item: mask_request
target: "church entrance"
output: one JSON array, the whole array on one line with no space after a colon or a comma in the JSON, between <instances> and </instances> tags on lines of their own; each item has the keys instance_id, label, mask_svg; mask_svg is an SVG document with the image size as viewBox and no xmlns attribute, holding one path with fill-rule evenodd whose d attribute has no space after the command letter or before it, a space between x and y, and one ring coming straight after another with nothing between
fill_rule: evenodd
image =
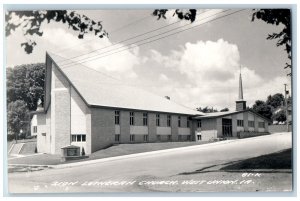
<instances>
[{"instance_id":1,"label":"church entrance","mask_svg":"<svg viewBox=\"0 0 300 201\"><path fill-rule=\"evenodd\" d=\"M223 137L232 137L232 119L228 119L222 118L222 129Z\"/></svg>"}]
</instances>

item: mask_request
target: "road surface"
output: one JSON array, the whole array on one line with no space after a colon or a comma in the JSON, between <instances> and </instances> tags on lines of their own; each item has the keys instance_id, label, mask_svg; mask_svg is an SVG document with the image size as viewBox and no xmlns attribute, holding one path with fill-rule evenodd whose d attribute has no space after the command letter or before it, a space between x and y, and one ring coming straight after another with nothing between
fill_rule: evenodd
<instances>
[{"instance_id":1,"label":"road surface","mask_svg":"<svg viewBox=\"0 0 300 201\"><path fill-rule=\"evenodd\" d=\"M142 185L149 185L149 182L158 180L162 177L162 181L171 182L166 179L184 172L191 172L206 167L258 156L280 151L292 147L291 133L278 133L274 134L252 138L242 139L219 143L212 143L203 147L199 146L194 149L190 149L137 157L86 165L82 166L57 169L48 169L40 171L20 173L20 172L8 174L8 187L10 193L34 193L57 192L140 192L149 191ZM166 183L163 185L173 185L170 183Z\"/></svg>"}]
</instances>

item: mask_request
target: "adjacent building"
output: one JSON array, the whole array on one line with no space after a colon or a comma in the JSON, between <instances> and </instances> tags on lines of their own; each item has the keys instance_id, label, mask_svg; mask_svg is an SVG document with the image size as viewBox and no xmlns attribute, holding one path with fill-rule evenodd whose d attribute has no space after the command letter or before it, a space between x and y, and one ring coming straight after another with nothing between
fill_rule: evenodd
<instances>
[{"instance_id":1,"label":"adjacent building","mask_svg":"<svg viewBox=\"0 0 300 201\"><path fill-rule=\"evenodd\" d=\"M71 65L66 65L66 59L54 54L46 53L46 62L45 91L43 109L39 108L32 118L32 133L37 135L37 148L38 152L57 154L61 153L61 148L70 145L80 146L81 152L84 148L85 154L89 154L117 143L144 143L151 142L212 140L218 138L241 137L264 134L268 132L268 120L252 111L246 109L246 101L243 100L242 81L240 76L240 93L236 111L206 114L189 108L174 102L168 97L161 97L134 86L129 85L78 63Z\"/></svg>"}]
</instances>

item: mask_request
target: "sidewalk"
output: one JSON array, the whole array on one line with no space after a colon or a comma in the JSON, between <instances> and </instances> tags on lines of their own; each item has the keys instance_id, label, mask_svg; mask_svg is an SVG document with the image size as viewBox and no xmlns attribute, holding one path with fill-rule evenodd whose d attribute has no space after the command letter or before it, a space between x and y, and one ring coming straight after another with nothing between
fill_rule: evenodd
<instances>
[{"instance_id":1,"label":"sidewalk","mask_svg":"<svg viewBox=\"0 0 300 201\"><path fill-rule=\"evenodd\" d=\"M203 148L210 146L215 146L219 144L223 144L230 143L234 142L238 140L248 141L254 138L246 138L244 139L240 139L220 141L211 143L196 145L167 149L151 151L144 152L140 153L126 154L110 157L100 158L95 158L91 157L88 159L79 160L62 162L60 155L44 154L37 154L27 157L13 158L8 161L9 166L21 166L36 167L40 166L54 168L66 168L70 167L81 166L90 164L101 163L110 161L121 160L143 156L167 153L172 151L189 150ZM287 133L285 133L272 134L275 135L283 135ZM267 136L259 136L259 138L264 138Z\"/></svg>"},{"instance_id":2,"label":"sidewalk","mask_svg":"<svg viewBox=\"0 0 300 201\"><path fill-rule=\"evenodd\" d=\"M27 167L38 167L61 168L66 168L91 164L107 162L109 161L122 160L130 158L134 158L142 156L146 156L150 155L161 154L171 152L173 151L188 150L203 148L209 146L214 146L218 144L230 143L236 140L225 140L227 141L222 141L211 143L196 145L168 149L153 151L139 153L117 156L98 159L77 161L72 161L61 162L61 156L59 155L43 154L38 154L26 157L16 158L10 159L8 163L9 163L9 166L14 167L18 166Z\"/></svg>"}]
</instances>

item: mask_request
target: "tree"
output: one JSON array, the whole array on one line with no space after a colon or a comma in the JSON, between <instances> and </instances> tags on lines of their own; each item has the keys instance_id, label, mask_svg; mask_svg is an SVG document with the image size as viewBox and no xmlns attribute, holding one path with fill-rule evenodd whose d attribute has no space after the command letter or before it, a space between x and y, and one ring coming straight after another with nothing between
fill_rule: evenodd
<instances>
[{"instance_id":1,"label":"tree","mask_svg":"<svg viewBox=\"0 0 300 201\"><path fill-rule=\"evenodd\" d=\"M210 108L207 106L204 108L200 108L202 107L196 108L196 110L201 112L206 113L218 112L218 110L213 108L214 107Z\"/></svg>"},{"instance_id":2,"label":"tree","mask_svg":"<svg viewBox=\"0 0 300 201\"><path fill-rule=\"evenodd\" d=\"M285 102L283 94L279 93L277 93L273 95L269 95L267 98L266 104L271 106L273 110L274 109L275 109L281 106L283 106L284 100Z\"/></svg>"},{"instance_id":3,"label":"tree","mask_svg":"<svg viewBox=\"0 0 300 201\"><path fill-rule=\"evenodd\" d=\"M230 110L226 107L226 108L221 109L220 112L225 112Z\"/></svg>"},{"instance_id":4,"label":"tree","mask_svg":"<svg viewBox=\"0 0 300 201\"><path fill-rule=\"evenodd\" d=\"M17 100L13 102L10 102L8 105L7 120L8 118L8 133L15 135L15 139L17 140L17 137L20 133L21 129L23 130L27 130L27 128L29 120L29 111L25 102L21 100Z\"/></svg>"},{"instance_id":5,"label":"tree","mask_svg":"<svg viewBox=\"0 0 300 201\"><path fill-rule=\"evenodd\" d=\"M284 122L286 121L286 115L284 110L281 110L277 112L272 115L272 117L273 121Z\"/></svg>"},{"instance_id":6,"label":"tree","mask_svg":"<svg viewBox=\"0 0 300 201\"><path fill-rule=\"evenodd\" d=\"M24 36L28 39L26 42L21 43L21 45L28 54L32 53L33 49L37 44L33 39L29 39L28 36L32 36L35 35L41 37L43 34L41 27L44 22L50 23L52 21L59 22L67 25L75 31L79 33L77 38L82 39L86 33L90 32L94 32L95 35L101 38L108 35L106 31L103 28L101 22L97 22L84 15L80 15L74 11L58 10L48 10L44 11L40 10L38 11L10 11L6 12L5 17L6 24L5 27L6 36L8 36L14 31L18 28L22 28Z\"/></svg>"},{"instance_id":7,"label":"tree","mask_svg":"<svg viewBox=\"0 0 300 201\"><path fill-rule=\"evenodd\" d=\"M269 119L271 119L272 115L272 110L271 106L266 104L264 101L260 100L256 100L254 105L253 105L252 109L259 114Z\"/></svg>"},{"instance_id":8,"label":"tree","mask_svg":"<svg viewBox=\"0 0 300 201\"><path fill-rule=\"evenodd\" d=\"M27 107L31 111L35 111L37 108L37 103L40 98L43 106L44 98L44 91L45 69L45 64L41 63L36 64L29 64L17 66L13 68L7 68L7 104L20 100L24 101Z\"/></svg>"},{"instance_id":9,"label":"tree","mask_svg":"<svg viewBox=\"0 0 300 201\"><path fill-rule=\"evenodd\" d=\"M290 16L291 14L290 9L254 9L254 12L252 16L252 21L256 20L254 19L259 19L265 21L266 23L278 26L279 25L283 25L283 29L278 33L269 34L267 38L269 40L277 39L277 46L285 46L285 51L286 51L288 55L288 59L291 60L291 31ZM286 63L285 69L288 68L292 69L291 63ZM291 76L291 73L287 74Z\"/></svg>"}]
</instances>

